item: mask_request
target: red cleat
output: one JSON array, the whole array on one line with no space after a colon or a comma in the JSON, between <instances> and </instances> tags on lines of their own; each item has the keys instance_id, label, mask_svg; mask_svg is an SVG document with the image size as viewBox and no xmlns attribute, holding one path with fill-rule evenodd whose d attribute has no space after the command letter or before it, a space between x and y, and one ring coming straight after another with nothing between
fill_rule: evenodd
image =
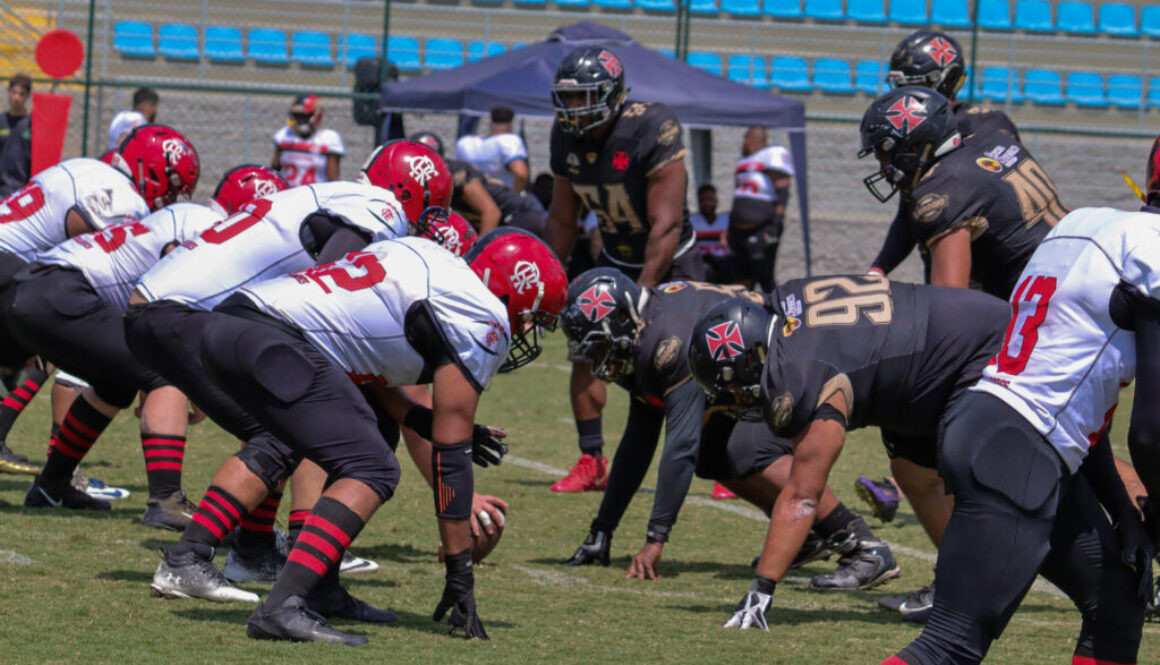
<instances>
[{"instance_id":1,"label":"red cleat","mask_svg":"<svg viewBox=\"0 0 1160 665\"><path fill-rule=\"evenodd\" d=\"M550 490L554 492L568 492L601 491L605 489L608 479L608 460L604 456L597 457L587 454L582 454L577 462L565 477L551 486Z\"/></svg>"},{"instance_id":2,"label":"red cleat","mask_svg":"<svg viewBox=\"0 0 1160 665\"><path fill-rule=\"evenodd\" d=\"M715 482L713 486L711 494L712 498L723 500L740 498L736 494L718 482Z\"/></svg>"}]
</instances>

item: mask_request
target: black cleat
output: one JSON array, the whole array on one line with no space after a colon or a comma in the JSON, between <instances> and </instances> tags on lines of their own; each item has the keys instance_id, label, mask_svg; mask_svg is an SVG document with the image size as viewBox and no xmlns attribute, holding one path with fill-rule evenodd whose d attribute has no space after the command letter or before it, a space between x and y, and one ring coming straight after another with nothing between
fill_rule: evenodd
<instances>
[{"instance_id":1,"label":"black cleat","mask_svg":"<svg viewBox=\"0 0 1160 665\"><path fill-rule=\"evenodd\" d=\"M227 579L236 583L270 583L274 582L287 560L287 556L276 548L248 551L243 548L235 546L228 556L223 571Z\"/></svg>"},{"instance_id":2,"label":"black cleat","mask_svg":"<svg viewBox=\"0 0 1160 665\"><path fill-rule=\"evenodd\" d=\"M397 621L397 615L389 610L376 608L361 600L356 598L340 585L331 585L324 589L318 589L309 596L308 603L309 607L323 616L331 619L338 618L358 621L367 623L388 624Z\"/></svg>"},{"instance_id":3,"label":"black cleat","mask_svg":"<svg viewBox=\"0 0 1160 665\"><path fill-rule=\"evenodd\" d=\"M159 498L151 497L147 500L147 507L142 517L142 523L147 527L166 530L182 531L187 527L191 520L196 508L188 499L184 491L179 490L167 496Z\"/></svg>"},{"instance_id":4,"label":"black cleat","mask_svg":"<svg viewBox=\"0 0 1160 665\"><path fill-rule=\"evenodd\" d=\"M906 596L897 609L902 615L904 621L925 624L932 610L935 591L935 587L933 583Z\"/></svg>"},{"instance_id":5,"label":"black cleat","mask_svg":"<svg viewBox=\"0 0 1160 665\"><path fill-rule=\"evenodd\" d=\"M890 550L884 543L873 541L859 542L857 549L839 560L839 567L833 571L813 577L810 582L810 587L819 590L844 590L867 589L883 583L900 575L900 571Z\"/></svg>"},{"instance_id":6,"label":"black cleat","mask_svg":"<svg viewBox=\"0 0 1160 665\"><path fill-rule=\"evenodd\" d=\"M320 614L310 608L302 597L292 595L278 607L270 608L261 603L251 616L247 625L247 636L256 639L263 639L293 641L328 641L353 646L365 644L368 640L365 636L342 632L330 626Z\"/></svg>"},{"instance_id":7,"label":"black cleat","mask_svg":"<svg viewBox=\"0 0 1160 665\"><path fill-rule=\"evenodd\" d=\"M24 507L45 508L66 508L76 510L92 510L105 511L111 509L111 504L107 501L94 498L75 488L69 482L59 483L48 483L38 476L27 492L24 503Z\"/></svg>"}]
</instances>

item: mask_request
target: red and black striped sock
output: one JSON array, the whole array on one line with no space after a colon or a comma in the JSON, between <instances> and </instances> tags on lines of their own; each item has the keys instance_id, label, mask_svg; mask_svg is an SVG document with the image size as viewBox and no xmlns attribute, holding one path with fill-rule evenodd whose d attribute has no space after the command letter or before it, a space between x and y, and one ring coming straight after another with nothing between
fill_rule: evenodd
<instances>
[{"instance_id":1,"label":"red and black striped sock","mask_svg":"<svg viewBox=\"0 0 1160 665\"><path fill-rule=\"evenodd\" d=\"M149 490L149 497L154 498L163 498L181 490L183 463L186 440L185 436L153 434L142 432L141 439Z\"/></svg>"},{"instance_id":2,"label":"red and black striped sock","mask_svg":"<svg viewBox=\"0 0 1160 665\"><path fill-rule=\"evenodd\" d=\"M281 492L271 491L260 505L242 517L237 541L239 548L251 551L258 550L268 550L274 548L274 524L282 496Z\"/></svg>"},{"instance_id":3,"label":"red and black striped sock","mask_svg":"<svg viewBox=\"0 0 1160 665\"><path fill-rule=\"evenodd\" d=\"M300 509L290 510L288 525L288 534L291 547L294 545L310 512L309 510Z\"/></svg>"},{"instance_id":4,"label":"red and black striped sock","mask_svg":"<svg viewBox=\"0 0 1160 665\"><path fill-rule=\"evenodd\" d=\"M36 395L49 375L42 368L36 367L29 371L24 382L15 388L0 403L0 441L4 441L19 416L28 404Z\"/></svg>"},{"instance_id":5,"label":"red and black striped sock","mask_svg":"<svg viewBox=\"0 0 1160 665\"><path fill-rule=\"evenodd\" d=\"M308 596L332 568L336 568L347 548L364 526L364 521L344 504L325 495L320 499L307 519L282 571L279 576L266 602L267 607L278 607L290 596Z\"/></svg>"},{"instance_id":6,"label":"red and black striped sock","mask_svg":"<svg viewBox=\"0 0 1160 665\"><path fill-rule=\"evenodd\" d=\"M208 488L191 521L184 531L180 540L170 551L174 554L182 554L190 550L193 544L201 544L216 548L238 523L246 512L246 508L235 497L222 487L214 485Z\"/></svg>"},{"instance_id":7,"label":"red and black striped sock","mask_svg":"<svg viewBox=\"0 0 1160 665\"><path fill-rule=\"evenodd\" d=\"M98 411L82 396L75 399L65 416L58 433L50 442L48 458L40 476L43 481L52 483L69 482L73 474L80 462L112 419L105 416Z\"/></svg>"}]
</instances>

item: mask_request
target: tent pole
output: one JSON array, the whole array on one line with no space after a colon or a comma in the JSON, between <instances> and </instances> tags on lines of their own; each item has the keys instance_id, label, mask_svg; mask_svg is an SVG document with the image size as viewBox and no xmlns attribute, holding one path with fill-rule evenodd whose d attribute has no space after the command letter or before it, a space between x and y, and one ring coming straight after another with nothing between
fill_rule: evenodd
<instances>
[{"instance_id":1,"label":"tent pole","mask_svg":"<svg viewBox=\"0 0 1160 665\"><path fill-rule=\"evenodd\" d=\"M689 11L689 0L677 0L676 25L675 48L674 49L675 55L678 60L685 61L688 53L689 25L690 12Z\"/></svg>"},{"instance_id":2,"label":"tent pole","mask_svg":"<svg viewBox=\"0 0 1160 665\"><path fill-rule=\"evenodd\" d=\"M380 87L386 84L388 77L388 43L390 27L391 0L384 0L383 27L382 26L381 49L380 82Z\"/></svg>"},{"instance_id":3,"label":"tent pole","mask_svg":"<svg viewBox=\"0 0 1160 665\"><path fill-rule=\"evenodd\" d=\"M979 0L975 0L971 20L972 24L971 55L971 83L967 101L968 105L972 105L974 101L974 90L975 86L974 82L980 74L977 69L977 57Z\"/></svg>"}]
</instances>

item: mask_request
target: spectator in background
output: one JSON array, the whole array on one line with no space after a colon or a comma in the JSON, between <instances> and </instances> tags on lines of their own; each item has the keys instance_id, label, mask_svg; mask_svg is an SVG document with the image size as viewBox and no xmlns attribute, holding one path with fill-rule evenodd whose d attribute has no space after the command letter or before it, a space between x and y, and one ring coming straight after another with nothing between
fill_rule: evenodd
<instances>
[{"instance_id":1,"label":"spectator in background","mask_svg":"<svg viewBox=\"0 0 1160 665\"><path fill-rule=\"evenodd\" d=\"M0 119L0 197L7 196L25 185L31 176L31 117L29 113L28 106L32 83L31 79L25 74L17 74L10 79L8 87L8 96L9 110Z\"/></svg>"},{"instance_id":2,"label":"spectator in background","mask_svg":"<svg viewBox=\"0 0 1160 665\"><path fill-rule=\"evenodd\" d=\"M490 132L487 136L467 135L460 138L456 144L456 152L458 159L468 162L486 174L499 180L517 193L523 193L528 184L529 177L527 149L522 137L512 132L514 115L514 111L506 106L497 106L490 111L491 121Z\"/></svg>"},{"instance_id":3,"label":"spectator in background","mask_svg":"<svg viewBox=\"0 0 1160 665\"><path fill-rule=\"evenodd\" d=\"M779 146L767 146L768 138L765 128L754 126L748 129L743 140L742 157L736 166L734 199L729 221L729 242L739 277L748 286L758 283L763 291L769 292L775 284L775 263L779 243L784 227L784 219L790 184L794 172L789 151Z\"/></svg>"},{"instance_id":4,"label":"spectator in background","mask_svg":"<svg viewBox=\"0 0 1160 665\"><path fill-rule=\"evenodd\" d=\"M690 215L690 220L696 234L698 246L707 267L707 281L718 283L732 283L735 272L731 262L731 251L728 243L727 234L729 227L729 212L717 212L718 204L717 191L714 185L706 183L698 187L698 210Z\"/></svg>"},{"instance_id":5,"label":"spectator in background","mask_svg":"<svg viewBox=\"0 0 1160 665\"><path fill-rule=\"evenodd\" d=\"M323 106L319 97L313 94L299 94L292 102L286 124L272 136L275 147L271 168L279 172L291 187L339 180L340 160L345 154L344 143L339 133L334 130L321 127L323 115Z\"/></svg>"},{"instance_id":6,"label":"spectator in background","mask_svg":"<svg viewBox=\"0 0 1160 665\"><path fill-rule=\"evenodd\" d=\"M110 123L107 150L116 149L122 139L131 131L137 127L155 122L159 104L159 95L154 89L142 87L136 90L133 96L133 109L119 112Z\"/></svg>"}]
</instances>

